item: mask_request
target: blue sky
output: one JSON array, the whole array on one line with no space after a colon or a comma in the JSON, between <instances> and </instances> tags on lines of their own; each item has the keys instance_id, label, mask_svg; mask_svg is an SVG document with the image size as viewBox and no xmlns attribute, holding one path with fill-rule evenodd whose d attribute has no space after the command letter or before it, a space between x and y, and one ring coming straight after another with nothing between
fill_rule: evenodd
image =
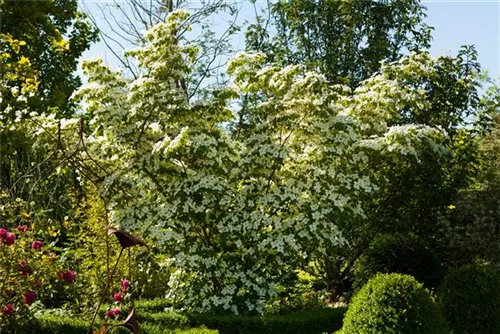
<instances>
[{"instance_id":1,"label":"blue sky","mask_svg":"<svg viewBox=\"0 0 500 334\"><path fill-rule=\"evenodd\" d=\"M422 3L428 8L427 15L427 23L435 28L431 50L432 55L436 56L450 53L454 55L462 44L474 44L478 50L480 64L489 71L491 77L496 78L500 77L500 0L470 0L466 1L428 0ZM109 52L102 43L92 45L90 50L84 54L83 59L101 56L113 66L118 66ZM252 7L244 4L241 15L243 19L252 17L253 13ZM243 36L234 39L235 47L243 47ZM92 10L92 1L84 0L87 6ZM264 6L265 1L260 0Z\"/></svg>"},{"instance_id":2,"label":"blue sky","mask_svg":"<svg viewBox=\"0 0 500 334\"><path fill-rule=\"evenodd\" d=\"M500 1L487 1L473 0L471 1L423 1L424 5L428 8L427 12L428 16L427 23L435 28L433 35L433 39L431 51L432 55L441 55L451 51L454 55L462 44L474 44L479 54L479 60L483 67L487 69L493 78L498 78L500 74Z\"/></svg>"}]
</instances>

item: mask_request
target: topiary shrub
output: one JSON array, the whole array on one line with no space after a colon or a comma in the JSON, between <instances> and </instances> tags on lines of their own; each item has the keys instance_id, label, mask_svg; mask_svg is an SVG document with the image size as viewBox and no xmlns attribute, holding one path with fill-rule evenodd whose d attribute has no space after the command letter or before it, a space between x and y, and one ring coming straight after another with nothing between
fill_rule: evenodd
<instances>
[{"instance_id":1,"label":"topiary shrub","mask_svg":"<svg viewBox=\"0 0 500 334\"><path fill-rule=\"evenodd\" d=\"M410 275L416 278L416 280L423 283L426 288L434 288L439 286L443 276L441 272L440 261L421 239L413 235L383 235L375 239L369 248L356 264L354 275L354 289L358 290L367 283L369 279L380 273L398 273Z\"/></svg>"},{"instance_id":2,"label":"topiary shrub","mask_svg":"<svg viewBox=\"0 0 500 334\"><path fill-rule=\"evenodd\" d=\"M467 265L451 271L446 277L439 291L438 300L442 307L444 315L454 333L500 333L500 274L490 266L482 265Z\"/></svg>"},{"instance_id":3,"label":"topiary shrub","mask_svg":"<svg viewBox=\"0 0 500 334\"><path fill-rule=\"evenodd\" d=\"M379 274L368 282L354 297L350 304L344 320L344 325L339 334L395 333L416 334L443 334L448 333L446 323L438 307L434 302L426 289L411 276L399 274Z\"/></svg>"}]
</instances>

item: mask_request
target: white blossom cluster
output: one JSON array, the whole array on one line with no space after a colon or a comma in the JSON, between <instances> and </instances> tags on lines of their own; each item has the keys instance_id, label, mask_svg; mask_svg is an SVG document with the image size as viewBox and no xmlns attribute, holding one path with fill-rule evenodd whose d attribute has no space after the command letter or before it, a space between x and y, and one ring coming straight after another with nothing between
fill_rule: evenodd
<instances>
[{"instance_id":1,"label":"white blossom cluster","mask_svg":"<svg viewBox=\"0 0 500 334\"><path fill-rule=\"evenodd\" d=\"M128 54L140 63L143 70L139 78L127 80L119 72L111 70L98 60L85 63L84 68L89 83L75 94L74 99L83 103L90 120L88 124L90 130L84 137L88 154L107 170L100 192L107 198L114 223L150 238L171 255L171 294L188 306L199 310L222 309L236 313L261 312L264 302L275 296L277 284L306 256L313 259L327 254L329 250L347 245L347 237L341 227L350 221L366 219L364 199L376 195L380 174L369 164L376 158L383 157L418 160L419 152L425 150L442 151L439 141L441 130L418 125L402 127L389 126L399 116L398 109L409 102L424 108L425 101L415 94L406 92L402 83L381 74L368 80L352 93L347 87L330 85L322 75L304 71L300 66L266 66L264 54L239 53L229 61L228 71L234 85L215 92L210 99L190 103L183 80L189 73L197 49L190 45L183 45L175 39L175 31L184 24L186 13L174 12L167 21L145 33L149 44ZM244 95L256 102L247 109L247 117L256 124L245 136L237 136L225 125L234 120L234 102L242 100ZM421 71L421 59L411 54L395 71ZM65 140L75 142L67 132Z\"/></svg>"}]
</instances>

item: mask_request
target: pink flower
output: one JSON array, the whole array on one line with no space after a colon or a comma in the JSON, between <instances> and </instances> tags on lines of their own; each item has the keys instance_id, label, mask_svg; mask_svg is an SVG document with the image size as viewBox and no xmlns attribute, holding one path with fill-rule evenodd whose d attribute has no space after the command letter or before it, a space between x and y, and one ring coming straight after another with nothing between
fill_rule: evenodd
<instances>
[{"instance_id":1,"label":"pink flower","mask_svg":"<svg viewBox=\"0 0 500 334\"><path fill-rule=\"evenodd\" d=\"M76 273L70 270L66 271L68 272L61 272L59 275L59 277L69 283L72 283L76 277Z\"/></svg>"},{"instance_id":2,"label":"pink flower","mask_svg":"<svg viewBox=\"0 0 500 334\"><path fill-rule=\"evenodd\" d=\"M36 250L42 248L43 244L42 241L36 240L32 242L31 248L34 250Z\"/></svg>"},{"instance_id":3,"label":"pink flower","mask_svg":"<svg viewBox=\"0 0 500 334\"><path fill-rule=\"evenodd\" d=\"M121 311L119 308L115 308L114 310L109 310L109 309L106 311L106 315L110 318L117 318L119 315Z\"/></svg>"},{"instance_id":4,"label":"pink flower","mask_svg":"<svg viewBox=\"0 0 500 334\"><path fill-rule=\"evenodd\" d=\"M6 230L2 228L0 228L0 239L4 239L3 240L7 237L7 232L8 234L7 230Z\"/></svg>"},{"instance_id":5,"label":"pink flower","mask_svg":"<svg viewBox=\"0 0 500 334\"><path fill-rule=\"evenodd\" d=\"M76 273L70 270L68 270L67 275L67 281L71 283L73 281L76 279Z\"/></svg>"},{"instance_id":6,"label":"pink flower","mask_svg":"<svg viewBox=\"0 0 500 334\"><path fill-rule=\"evenodd\" d=\"M30 266L26 260L21 260L18 265L18 270L21 275L29 275L33 273L33 269Z\"/></svg>"},{"instance_id":7,"label":"pink flower","mask_svg":"<svg viewBox=\"0 0 500 334\"><path fill-rule=\"evenodd\" d=\"M124 292L128 291L128 288L130 284L129 280L125 279L122 279L121 282L121 290Z\"/></svg>"},{"instance_id":8,"label":"pink flower","mask_svg":"<svg viewBox=\"0 0 500 334\"><path fill-rule=\"evenodd\" d=\"M121 302L123 298L121 294L119 293L115 293L113 296L114 300L117 302Z\"/></svg>"},{"instance_id":9,"label":"pink flower","mask_svg":"<svg viewBox=\"0 0 500 334\"><path fill-rule=\"evenodd\" d=\"M13 233L9 232L8 231L5 239L7 246L9 246L15 243L15 235Z\"/></svg>"},{"instance_id":10,"label":"pink flower","mask_svg":"<svg viewBox=\"0 0 500 334\"><path fill-rule=\"evenodd\" d=\"M8 304L3 308L2 313L2 314L7 315L11 314L14 310L12 304Z\"/></svg>"},{"instance_id":11,"label":"pink flower","mask_svg":"<svg viewBox=\"0 0 500 334\"><path fill-rule=\"evenodd\" d=\"M24 232L28 231L28 226L26 225L21 225L23 226L18 226L17 228L20 233L24 233Z\"/></svg>"},{"instance_id":12,"label":"pink flower","mask_svg":"<svg viewBox=\"0 0 500 334\"><path fill-rule=\"evenodd\" d=\"M23 296L23 302L28 305L32 304L34 302L36 295L34 292L28 290L28 291L25 292Z\"/></svg>"}]
</instances>

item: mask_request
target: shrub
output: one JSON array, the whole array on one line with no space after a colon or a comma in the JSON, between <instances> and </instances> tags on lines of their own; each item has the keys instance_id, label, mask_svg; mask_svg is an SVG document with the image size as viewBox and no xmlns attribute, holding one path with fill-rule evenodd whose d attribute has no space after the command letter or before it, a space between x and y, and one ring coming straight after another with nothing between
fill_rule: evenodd
<instances>
[{"instance_id":1,"label":"shrub","mask_svg":"<svg viewBox=\"0 0 500 334\"><path fill-rule=\"evenodd\" d=\"M167 309L172 307L172 301L164 298L154 298L156 299L152 299L140 300L135 302L135 306L137 310L142 312L143 311L153 313L165 311Z\"/></svg>"},{"instance_id":2,"label":"shrub","mask_svg":"<svg viewBox=\"0 0 500 334\"><path fill-rule=\"evenodd\" d=\"M164 328L172 329L175 328L184 328L190 326L190 322L189 317L185 315L180 313L172 312L148 313L150 312L138 310L137 316L139 322L147 322L155 324L160 325Z\"/></svg>"},{"instance_id":3,"label":"shrub","mask_svg":"<svg viewBox=\"0 0 500 334\"><path fill-rule=\"evenodd\" d=\"M447 333L446 324L442 314L426 289L411 276L399 274L379 274L368 282L354 297L349 307L344 320L344 325L340 333L345 334L385 333L426 334L436 334Z\"/></svg>"},{"instance_id":4,"label":"shrub","mask_svg":"<svg viewBox=\"0 0 500 334\"><path fill-rule=\"evenodd\" d=\"M342 325L342 319L347 308L340 307L338 308L330 308L310 310L305 310L282 315L246 316L236 316L232 315L224 316L217 316L202 314L193 316L193 324L198 326L203 325L209 328L217 329L222 334L265 334L286 333L293 334L306 333L310 334L330 332L331 333L339 329Z\"/></svg>"},{"instance_id":5,"label":"shrub","mask_svg":"<svg viewBox=\"0 0 500 334\"><path fill-rule=\"evenodd\" d=\"M160 301L142 301L137 303L137 316L142 334L213 334L217 333L226 334L265 334L288 333L293 334L306 333L310 334L331 333L339 329L342 324L342 319L346 311L346 307L304 310L283 315L247 316L236 316L232 315L222 316L206 314L195 314L189 315L173 312L165 312L153 313L146 311L149 307L155 307L161 304ZM81 319L70 311L62 309L55 309L51 310L41 310L34 321L17 329L17 333L22 334L34 333L41 334L82 334L87 333L89 322ZM129 333L124 329L110 332L114 334ZM107 325L112 325L113 321L106 321Z\"/></svg>"},{"instance_id":6,"label":"shrub","mask_svg":"<svg viewBox=\"0 0 500 334\"><path fill-rule=\"evenodd\" d=\"M357 263L354 274L354 288L357 290L363 286L373 277L379 273L397 273L406 274L415 277L417 281L422 282L427 288L436 287L439 285L442 275L439 261L434 254L421 239L413 235L385 235L379 237L374 240L370 247Z\"/></svg>"},{"instance_id":7,"label":"shrub","mask_svg":"<svg viewBox=\"0 0 500 334\"><path fill-rule=\"evenodd\" d=\"M28 204L20 200L9 202L0 205L0 214L6 228L0 228L0 330L7 332L14 332L18 326L31 321L34 308L41 306L41 301L46 300L58 292L57 287L64 293L69 295L73 293L72 285L76 278L75 272L61 265L56 254L51 250L52 245L47 242L39 232L32 229L39 223L32 220L33 214L28 211Z\"/></svg>"},{"instance_id":8,"label":"shrub","mask_svg":"<svg viewBox=\"0 0 500 334\"><path fill-rule=\"evenodd\" d=\"M443 262L446 266L455 268L479 261L486 261L498 265L500 264L500 227L500 187L496 189L490 188L469 190L460 193L460 197L455 203L456 206L439 215L436 226L437 235Z\"/></svg>"},{"instance_id":9,"label":"shrub","mask_svg":"<svg viewBox=\"0 0 500 334\"><path fill-rule=\"evenodd\" d=\"M72 217L69 221L67 235L68 242L65 246L63 256L75 266L80 274L80 280L75 284L79 294L79 301L80 309L75 309L76 312L81 312L86 308L92 308L96 299L100 297L105 287L107 272L112 269L108 267L116 260L121 248L115 237L107 235L108 222L106 209L96 187L89 182L84 184L85 198L75 196L71 199L75 209ZM115 277L126 278L131 281L131 293L134 299L166 295L168 282L170 275L168 266L163 266L166 255L160 254L154 244L150 244L150 252L143 247L137 247L129 248L130 255L118 262ZM54 307L61 307L61 305L54 305ZM114 299L108 298L109 302Z\"/></svg>"},{"instance_id":10,"label":"shrub","mask_svg":"<svg viewBox=\"0 0 500 334\"><path fill-rule=\"evenodd\" d=\"M24 326L19 326L16 333L23 334L35 333L40 334L65 334L69 333L76 334L86 334L89 328L89 323L80 319L75 318L71 318L67 316L62 317L59 315L46 315L39 317L28 325Z\"/></svg>"},{"instance_id":11,"label":"shrub","mask_svg":"<svg viewBox=\"0 0 500 334\"><path fill-rule=\"evenodd\" d=\"M38 317L34 322L30 322L29 326L23 326L18 328L17 333L22 334L30 334L34 333L41 334L87 334L89 327L89 322L77 318L67 317L62 317L58 315L45 315ZM146 334L217 334L217 330L211 330L204 327L192 328L175 328L166 328L163 325L149 322L140 322L141 333ZM125 329L111 331L111 333L129 333L131 332Z\"/></svg>"},{"instance_id":12,"label":"shrub","mask_svg":"<svg viewBox=\"0 0 500 334\"><path fill-rule=\"evenodd\" d=\"M218 334L217 330L208 329L204 327L193 328L183 329L167 329L163 326L154 324L146 323L141 328L141 332L145 334Z\"/></svg>"},{"instance_id":13,"label":"shrub","mask_svg":"<svg viewBox=\"0 0 500 334\"><path fill-rule=\"evenodd\" d=\"M446 277L439 291L439 301L442 306L444 315L454 333L500 333L500 274L494 270L491 266L479 265L467 265L451 271Z\"/></svg>"}]
</instances>

